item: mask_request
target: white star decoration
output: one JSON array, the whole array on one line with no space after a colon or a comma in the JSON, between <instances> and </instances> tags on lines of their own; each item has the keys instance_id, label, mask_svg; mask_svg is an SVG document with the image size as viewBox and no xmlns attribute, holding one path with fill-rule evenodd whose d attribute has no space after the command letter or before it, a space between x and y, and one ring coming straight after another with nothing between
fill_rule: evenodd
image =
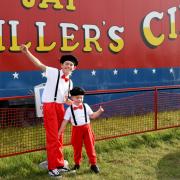
<instances>
[{"instance_id":1,"label":"white star decoration","mask_svg":"<svg viewBox=\"0 0 180 180\"><path fill-rule=\"evenodd\" d=\"M156 69L152 69L152 73L155 74L156 73Z\"/></svg>"},{"instance_id":2,"label":"white star decoration","mask_svg":"<svg viewBox=\"0 0 180 180\"><path fill-rule=\"evenodd\" d=\"M43 79L43 77L47 77L45 75L45 72L42 72L41 74Z\"/></svg>"},{"instance_id":3,"label":"white star decoration","mask_svg":"<svg viewBox=\"0 0 180 180\"><path fill-rule=\"evenodd\" d=\"M92 76L95 76L96 75L96 71L94 70L92 71L91 72Z\"/></svg>"},{"instance_id":4,"label":"white star decoration","mask_svg":"<svg viewBox=\"0 0 180 180\"><path fill-rule=\"evenodd\" d=\"M171 73L175 72L174 71L173 68L170 68L169 71Z\"/></svg>"},{"instance_id":5,"label":"white star decoration","mask_svg":"<svg viewBox=\"0 0 180 180\"><path fill-rule=\"evenodd\" d=\"M138 70L136 69L134 69L134 74L138 74Z\"/></svg>"},{"instance_id":6,"label":"white star decoration","mask_svg":"<svg viewBox=\"0 0 180 180\"><path fill-rule=\"evenodd\" d=\"M14 79L19 79L19 73L17 72L15 72L12 74L13 78ZM139 72L139 70L135 68L133 71L134 75L137 75ZM116 69L113 70L113 75L118 75L118 70ZM91 73L92 76L96 76L96 72L98 71L92 70ZM170 74L173 74L174 73L174 69L172 68L170 68L169 71ZM42 78L46 77L45 74L45 72L41 72L41 74ZM154 67L152 70L152 74L156 74L156 70Z\"/></svg>"},{"instance_id":7,"label":"white star decoration","mask_svg":"<svg viewBox=\"0 0 180 180\"><path fill-rule=\"evenodd\" d=\"M117 75L118 73L118 71L116 69L113 71L114 75Z\"/></svg>"},{"instance_id":8,"label":"white star decoration","mask_svg":"<svg viewBox=\"0 0 180 180\"><path fill-rule=\"evenodd\" d=\"M15 72L16 73L12 74L14 79L19 79L19 73Z\"/></svg>"}]
</instances>

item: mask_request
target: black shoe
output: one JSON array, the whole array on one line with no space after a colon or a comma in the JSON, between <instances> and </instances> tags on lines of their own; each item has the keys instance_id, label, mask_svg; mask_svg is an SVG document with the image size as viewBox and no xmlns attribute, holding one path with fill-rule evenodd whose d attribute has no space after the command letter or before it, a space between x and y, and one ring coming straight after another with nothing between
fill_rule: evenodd
<instances>
[{"instance_id":1,"label":"black shoe","mask_svg":"<svg viewBox=\"0 0 180 180\"><path fill-rule=\"evenodd\" d=\"M96 165L91 165L91 168L90 168L93 172L98 173L100 172L99 167Z\"/></svg>"},{"instance_id":2,"label":"black shoe","mask_svg":"<svg viewBox=\"0 0 180 180\"><path fill-rule=\"evenodd\" d=\"M54 177L62 177L60 171L59 173L58 169L52 169L54 170L49 170L49 173L48 171L49 176Z\"/></svg>"},{"instance_id":3,"label":"black shoe","mask_svg":"<svg viewBox=\"0 0 180 180\"><path fill-rule=\"evenodd\" d=\"M80 165L79 164L75 164L73 168L73 170L77 170L80 169Z\"/></svg>"},{"instance_id":4,"label":"black shoe","mask_svg":"<svg viewBox=\"0 0 180 180\"><path fill-rule=\"evenodd\" d=\"M61 174L70 172L70 169L65 167L59 167L57 168L58 170Z\"/></svg>"},{"instance_id":5,"label":"black shoe","mask_svg":"<svg viewBox=\"0 0 180 180\"><path fill-rule=\"evenodd\" d=\"M59 172L59 173L63 174L66 173L71 174L75 174L76 172L76 170L71 169L64 167L59 167L57 168Z\"/></svg>"}]
</instances>

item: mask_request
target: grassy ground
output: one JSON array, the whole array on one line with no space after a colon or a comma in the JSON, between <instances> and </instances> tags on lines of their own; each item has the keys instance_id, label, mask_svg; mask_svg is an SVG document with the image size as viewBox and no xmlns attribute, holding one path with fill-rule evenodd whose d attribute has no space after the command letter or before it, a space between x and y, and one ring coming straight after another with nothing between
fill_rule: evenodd
<instances>
[{"instance_id":1,"label":"grassy ground","mask_svg":"<svg viewBox=\"0 0 180 180\"><path fill-rule=\"evenodd\" d=\"M85 152L82 153L84 158L80 170L74 175L64 175L62 179L68 180L75 179L82 180L86 179L91 180L91 179L96 180L142 180L180 180L180 128L175 129L170 129L151 133L147 133L140 135L134 135L128 136L106 141L96 142L96 148L98 159L98 164L101 170L101 173L97 175L90 172L87 158ZM37 180L44 179L44 180L53 179L48 177L46 170L43 170L38 167L38 164L47 158L44 151L41 152L32 153L6 158L0 159L0 180L11 180L9 179L16 180ZM71 167L73 164L73 155L72 148L69 146L64 149L65 158L69 161Z\"/></svg>"}]
</instances>

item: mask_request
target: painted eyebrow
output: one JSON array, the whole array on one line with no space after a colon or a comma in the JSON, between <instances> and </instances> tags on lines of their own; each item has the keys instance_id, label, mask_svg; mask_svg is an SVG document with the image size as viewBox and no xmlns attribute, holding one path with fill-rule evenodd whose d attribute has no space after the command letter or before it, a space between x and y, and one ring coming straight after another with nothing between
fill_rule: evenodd
<instances>
[{"instance_id":1,"label":"painted eyebrow","mask_svg":"<svg viewBox=\"0 0 180 180\"><path fill-rule=\"evenodd\" d=\"M68 64L73 65L73 63L69 62L65 62L65 64Z\"/></svg>"}]
</instances>

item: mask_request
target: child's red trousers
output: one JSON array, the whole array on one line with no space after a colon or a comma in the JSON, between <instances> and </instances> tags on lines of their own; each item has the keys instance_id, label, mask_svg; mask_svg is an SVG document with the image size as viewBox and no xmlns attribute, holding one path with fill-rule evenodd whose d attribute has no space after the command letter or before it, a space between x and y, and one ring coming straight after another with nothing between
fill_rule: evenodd
<instances>
[{"instance_id":1,"label":"child's red trousers","mask_svg":"<svg viewBox=\"0 0 180 180\"><path fill-rule=\"evenodd\" d=\"M81 165L80 164L82 157L82 151L83 143L84 143L87 155L88 155L89 161L91 165L95 165L96 163L96 154L94 144L94 135L92 130L90 124L85 124L87 125L77 126L73 126L72 131L72 136L71 141L74 151L74 158L75 164Z\"/></svg>"},{"instance_id":2,"label":"child's red trousers","mask_svg":"<svg viewBox=\"0 0 180 180\"><path fill-rule=\"evenodd\" d=\"M51 103L44 103L43 106L44 118L44 122L46 133L46 145L48 164L48 169L51 170L52 170L60 166L64 166L64 158L62 150L63 142L63 133L59 139L58 136L58 131L64 118L64 112L65 114L64 106L65 105L53 102Z\"/></svg>"}]
</instances>

